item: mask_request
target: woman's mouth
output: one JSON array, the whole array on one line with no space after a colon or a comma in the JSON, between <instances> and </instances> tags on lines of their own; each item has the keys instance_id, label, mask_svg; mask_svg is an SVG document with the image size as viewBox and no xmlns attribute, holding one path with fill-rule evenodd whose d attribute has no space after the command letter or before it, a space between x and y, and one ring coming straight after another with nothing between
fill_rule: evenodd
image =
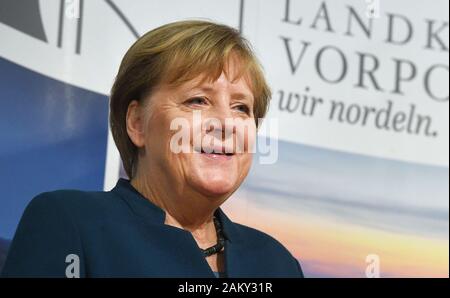
<instances>
[{"instance_id":1,"label":"woman's mouth","mask_svg":"<svg viewBox=\"0 0 450 298\"><path fill-rule=\"evenodd\" d=\"M194 149L194 153L199 153L203 156L210 159L214 160L221 161L231 160L232 158L235 154L233 153L225 153L228 151L232 151L230 150L225 150L225 148L202 148L198 149Z\"/></svg>"}]
</instances>

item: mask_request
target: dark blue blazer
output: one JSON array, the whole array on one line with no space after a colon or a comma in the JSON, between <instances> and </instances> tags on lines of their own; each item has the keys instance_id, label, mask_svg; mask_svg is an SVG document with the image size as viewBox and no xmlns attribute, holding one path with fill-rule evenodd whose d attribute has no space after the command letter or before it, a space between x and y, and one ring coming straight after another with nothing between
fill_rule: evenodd
<instances>
[{"instance_id":1,"label":"dark blue blazer","mask_svg":"<svg viewBox=\"0 0 450 298\"><path fill-rule=\"evenodd\" d=\"M80 277L215 277L190 232L164 224L165 212L138 193L126 179L120 179L114 189L108 192L85 192L73 190L63 190L44 193L34 198L25 210L9 250L2 273L2 277L66 277L66 257L70 254L76 254L80 261ZM224 253L226 277L304 277L299 263L279 242L263 232L231 222L219 207L216 213L222 223L226 240Z\"/></svg>"}]
</instances>

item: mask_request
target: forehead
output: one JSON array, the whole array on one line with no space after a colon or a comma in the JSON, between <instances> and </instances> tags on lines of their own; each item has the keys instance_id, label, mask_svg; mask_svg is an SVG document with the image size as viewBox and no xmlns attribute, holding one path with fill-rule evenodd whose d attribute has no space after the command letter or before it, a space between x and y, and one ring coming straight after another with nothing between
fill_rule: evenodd
<instances>
[{"instance_id":1,"label":"forehead","mask_svg":"<svg viewBox=\"0 0 450 298\"><path fill-rule=\"evenodd\" d=\"M164 75L162 75L159 87L169 87L174 92L176 88L179 91L191 90L195 88L203 87L215 90L224 90L228 91L232 90L236 91L247 92L252 98L255 93L251 71L251 61L240 55L236 52L232 52L220 61L210 61L211 63L190 64L187 60L176 61L168 65Z\"/></svg>"}]
</instances>

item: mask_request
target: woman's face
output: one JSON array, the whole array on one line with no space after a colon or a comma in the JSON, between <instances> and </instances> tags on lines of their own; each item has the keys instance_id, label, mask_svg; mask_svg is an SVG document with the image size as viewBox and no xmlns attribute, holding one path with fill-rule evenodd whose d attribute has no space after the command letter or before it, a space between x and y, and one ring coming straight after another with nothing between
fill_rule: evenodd
<instances>
[{"instance_id":1,"label":"woman's face","mask_svg":"<svg viewBox=\"0 0 450 298\"><path fill-rule=\"evenodd\" d=\"M150 97L146 99L143 121L142 147L144 154L140 154L139 160L140 170L152 172L152 177L165 178L176 187L182 186L183 193L186 187L209 197L220 197L231 195L239 186L246 176L251 165L253 144L256 133L256 128L253 112L254 98L251 90L244 78L231 82L224 73L214 82L205 82L199 86L200 78L184 84L176 88L164 86L152 93Z\"/></svg>"}]
</instances>

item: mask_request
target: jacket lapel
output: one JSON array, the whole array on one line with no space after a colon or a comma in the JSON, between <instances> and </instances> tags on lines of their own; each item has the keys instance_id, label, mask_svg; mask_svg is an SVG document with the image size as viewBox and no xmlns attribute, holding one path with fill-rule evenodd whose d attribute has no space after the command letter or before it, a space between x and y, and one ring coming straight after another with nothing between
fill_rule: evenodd
<instances>
[{"instance_id":1,"label":"jacket lapel","mask_svg":"<svg viewBox=\"0 0 450 298\"><path fill-rule=\"evenodd\" d=\"M252 246L251 239L246 239L242 233L239 226L228 218L223 211L219 207L218 212L221 219L225 235L227 239L225 246L225 258L226 276L231 278L244 277L253 277L261 275L260 268L258 268L258 264L253 262L255 257L252 257Z\"/></svg>"},{"instance_id":2,"label":"jacket lapel","mask_svg":"<svg viewBox=\"0 0 450 298\"><path fill-rule=\"evenodd\" d=\"M188 277L215 277L192 235L187 231L164 224L165 218L165 211L152 203L131 186L128 180L120 179L115 187L112 191L117 193L126 203L130 208L134 214L141 218L145 224L155 232L151 232L171 239L172 246L168 247L168 255L179 256L188 259L185 265L190 267L185 269L190 273ZM225 268L227 277L241 277L258 275L257 265L250 263L251 257L251 242L242 235L238 225L232 222L225 214L221 208L217 208L216 214L219 218L221 222L225 238Z\"/></svg>"}]
</instances>

